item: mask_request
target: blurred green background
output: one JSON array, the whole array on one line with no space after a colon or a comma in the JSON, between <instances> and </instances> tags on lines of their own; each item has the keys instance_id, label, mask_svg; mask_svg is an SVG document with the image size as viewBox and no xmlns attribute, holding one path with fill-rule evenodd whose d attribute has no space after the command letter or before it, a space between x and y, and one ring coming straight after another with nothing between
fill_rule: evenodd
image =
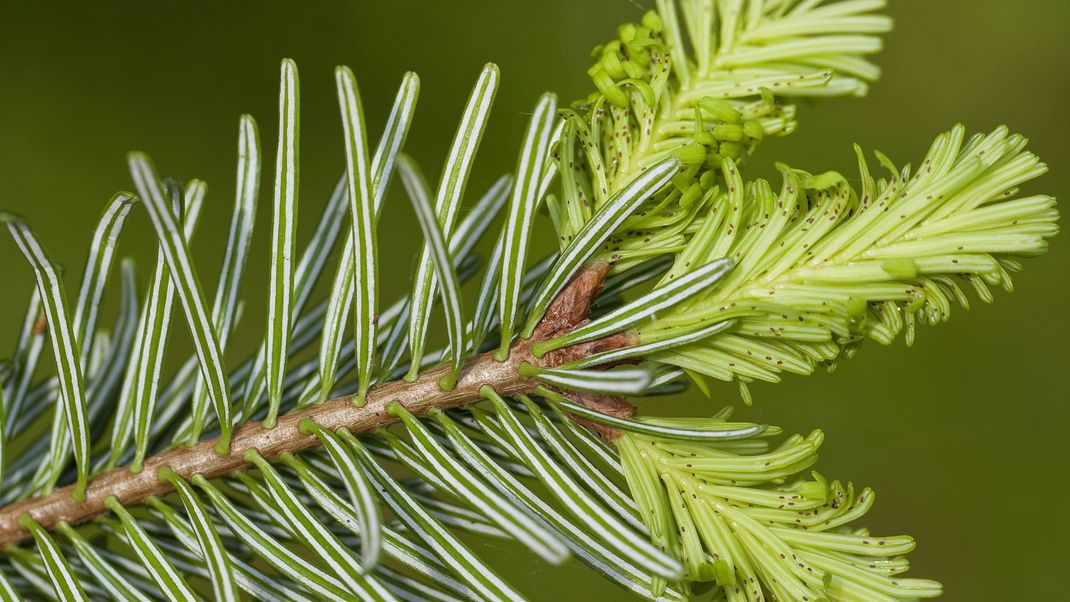
<instances>
[{"instance_id":1,"label":"blurred green background","mask_svg":"<svg viewBox=\"0 0 1070 602\"><path fill-rule=\"evenodd\" d=\"M124 154L133 148L148 151L163 173L209 182L209 203L194 245L205 282L214 283L232 202L237 116L247 112L258 118L267 170L274 164L278 59L292 56L302 70L301 231L307 236L344 163L332 70L337 63L352 65L360 81L369 121L378 132L403 71L412 69L422 76L421 101L408 149L434 178L469 88L485 60L501 65L502 85L469 196L481 192L501 173L512 169L518 137L539 92L555 89L564 101L588 93L587 52L623 22L636 20L653 1L485 0L458 2L233 2L133 3L3 2L0 9L0 206L29 216L56 260L68 267L67 284L75 288L92 228L111 192L130 187ZM1067 497L1070 331L1067 241L1057 238L1049 254L1028 262L1013 296L997 292L997 303L958 312L949 324L921 330L915 347L870 345L833 375L788 378L782 384L752 386L756 404L739 415L803 432L820 426L828 435L820 470L826 475L875 487L879 501L865 522L877 532L911 533L919 540L912 574L943 580L949 600L1054 600L1068 597L1061 576L1069 559L1070 514L1057 505ZM816 171L838 169L853 176L852 142L884 151L896 161L917 163L935 135L961 120L974 132L1004 123L1025 134L1052 171L1025 191L1059 194L1070 185L1070 128L1064 107L1070 91L1070 13L1064 0L895 2L896 27L878 60L885 73L866 99L837 99L800 107L800 130L791 138L767 141L750 164L751 173L770 175L773 159ZM500 550L506 572L538 599L614 599L621 595L577 565L550 570L507 546ZM260 222L245 292L247 308L233 356L245 355L257 344L264 313L271 182L266 176L261 189ZM397 185L384 218L380 252L391 293L404 289L419 233ZM30 272L6 235L0 239L0 262L7 281L0 302L0 350L12 343L33 283ZM147 217L136 210L120 249L151 266L155 245ZM739 401L734 388L726 385L712 402L692 393L656 411L704 413Z\"/></svg>"}]
</instances>

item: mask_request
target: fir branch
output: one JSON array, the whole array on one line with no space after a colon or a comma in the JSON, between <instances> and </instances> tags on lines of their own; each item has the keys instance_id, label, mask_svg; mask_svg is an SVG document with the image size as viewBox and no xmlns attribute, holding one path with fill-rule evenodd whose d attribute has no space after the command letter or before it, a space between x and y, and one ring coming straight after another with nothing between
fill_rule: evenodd
<instances>
[{"instance_id":1,"label":"fir branch","mask_svg":"<svg viewBox=\"0 0 1070 602\"><path fill-rule=\"evenodd\" d=\"M141 472L132 472L126 468L117 468L94 477L87 490L84 503L71 498L72 487L61 488L48 495L31 498L0 508L0 548L18 542L30 535L18 525L19 515L28 514L49 530L61 521L76 525L106 513L105 500L114 496L124 507L139 504L154 496L159 497L172 490L172 484L157 478L157 471L165 466L188 482L195 474L210 479L232 474L251 468L244 455L247 450L256 450L263 458L274 459L287 452L293 453L319 446L319 440L301 431L300 423L307 419L332 432L342 427L354 433L370 432L398 421L387 409L388 403L397 402L416 415L423 415L433 408L442 410L465 405L482 400L480 388L487 385L505 396L534 391L535 384L519 375L518 365L524 361L535 361L526 344L514 349L506 362L498 362L490 351L465 362L455 387L447 392L440 388L439 381L452 370L448 365L425 371L414 381L392 381L370 388L365 405L357 407L349 395L280 416L275 429L251 421L235 430L230 452L224 456L217 453L217 440L209 439L190 447L183 446L149 458ZM585 278L576 278L568 293L559 297L553 315L570 311L564 307L588 301L597 290Z\"/></svg>"},{"instance_id":2,"label":"fir branch","mask_svg":"<svg viewBox=\"0 0 1070 602\"><path fill-rule=\"evenodd\" d=\"M960 126L938 138L916 172L876 155L890 173L876 180L859 152L860 191L838 173L815 174L782 166L782 189L744 177L743 168L766 136L791 134L796 124L795 97L862 96L880 71L868 60L890 25L881 0L658 0L657 7L594 51L590 75L598 92L555 115L556 97L540 97L513 175L500 178L460 222L462 200L498 84L498 68L488 63L469 98L437 189L433 192L412 160L400 155L414 111L419 79L406 73L373 159L355 78L345 66L336 70L348 167L298 264L292 265L298 192L296 67L283 61L268 333L258 352L230 372L222 355L240 311L239 288L254 217L260 159L254 120L242 117L239 141L239 183L224 264L211 315L189 249L206 185L160 179L146 155L130 155L131 172L162 246L140 316L132 260L122 262L122 309L111 333L93 328L115 241L132 198L118 194L97 229L72 322L59 275L25 221L0 213L38 277L11 362L0 366L0 600L32 592L63 598L196 598L191 578L205 578L219 598L236 599L238 588L264 599L517 599L522 596L456 533L514 539L552 565L576 556L630 592L655 600L682 600L698 582L714 583L718 600L917 599L941 594L936 582L901 577L911 537L873 537L854 524L872 505L873 491L799 474L816 463L821 431L769 445L778 428L728 421L728 410L703 419L641 416L627 398L683 391L687 379L774 380L852 355L864 337L887 343L904 330L910 343L916 323L946 320L952 300L966 303L956 279L970 283L985 299L1056 233L1058 213L1049 196L1017 198L1017 187L1047 169L1006 128L968 139ZM412 289L380 313L377 223L396 162L423 232ZM197 350L173 375L162 374L172 303L178 294ZM511 200L469 319L459 284L479 270L475 244ZM530 238L535 211L544 201L561 250L530 267ZM348 215L347 237L328 298L308 303ZM437 288L446 319L448 347L425 349ZM46 332L52 343L59 374L32 384ZM49 434L32 443L23 438L37 419L53 421ZM388 464L410 468L415 478L394 478ZM90 444L111 422L110 446ZM318 338L319 356L301 355Z\"/></svg>"}]
</instances>

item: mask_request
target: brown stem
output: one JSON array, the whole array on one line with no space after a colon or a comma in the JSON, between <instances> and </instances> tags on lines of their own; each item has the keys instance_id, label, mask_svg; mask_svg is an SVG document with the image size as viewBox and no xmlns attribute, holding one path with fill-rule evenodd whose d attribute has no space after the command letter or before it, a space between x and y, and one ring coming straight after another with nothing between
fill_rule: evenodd
<instances>
[{"instance_id":1,"label":"brown stem","mask_svg":"<svg viewBox=\"0 0 1070 602\"><path fill-rule=\"evenodd\" d=\"M494 359L492 352L477 356L466 363L456 387L450 391L442 391L438 382L450 367L444 366L426 371L414 382L394 381L375 386L368 392L365 405L357 408L347 396L282 415L272 430L252 421L234 431L229 455L221 456L214 450L217 440L207 440L191 447L182 447L150 457L141 472L135 473L124 467L114 469L91 479L83 503L72 498L73 486L61 488L49 494L19 501L0 509L0 548L21 542L31 536L17 524L21 514L27 513L46 529L52 529L60 522L80 524L106 513L105 499L114 495L124 507L142 503L149 498L169 493L173 488L157 478L157 470L166 466L188 481L196 473L208 478L224 477L251 467L244 459L245 450L254 449L269 461L286 452L297 452L319 445L318 438L301 434L298 424L307 418L332 431L344 427L355 433L369 432L398 421L385 410L390 401L398 401L412 413L422 415L432 408L449 409L481 401L478 389L487 384L504 396L531 393L536 383L518 376L520 362L537 362L530 352L531 342L555 336L575 327L584 320L609 266L599 265L582 269L552 303L531 341L520 341L514 345L507 360L500 362ZM566 350L537 363L545 365L558 365L578 353L592 350ZM624 345L628 339L615 335L601 342L602 348Z\"/></svg>"}]
</instances>

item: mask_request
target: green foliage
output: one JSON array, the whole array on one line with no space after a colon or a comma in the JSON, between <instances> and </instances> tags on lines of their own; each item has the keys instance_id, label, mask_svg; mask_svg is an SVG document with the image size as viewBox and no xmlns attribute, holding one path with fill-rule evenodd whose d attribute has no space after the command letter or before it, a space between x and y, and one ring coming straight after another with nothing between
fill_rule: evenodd
<instances>
[{"instance_id":1,"label":"green foliage","mask_svg":"<svg viewBox=\"0 0 1070 602\"><path fill-rule=\"evenodd\" d=\"M874 502L874 492L811 473L824 435L790 436L773 445L777 427L728 421L730 410L690 419L637 416L623 399L705 387L704 378L775 381L850 357L866 337L886 344L902 332L912 342L917 324L945 321L953 301L966 306L961 281L986 300L1057 232L1056 203L1048 196L1017 198L1017 187L1047 169L1006 128L968 138L962 126L940 135L915 171L875 155L888 174L875 178L860 150L858 188L837 172L815 174L781 165L780 189L742 171L765 137L788 135L796 128L796 97L862 96L880 72L868 59L891 24L878 0L658 0L658 7L593 51L590 75L597 92L563 110L552 93L537 99L512 175L504 175L463 214L466 186L498 87L498 68L487 64L476 81L434 190L403 149L415 111L420 80L406 73L374 154L356 81L348 67L335 70L347 167L303 252L297 253L299 111L296 65L282 61L266 337L256 353L235 365L222 360L243 304L240 292L256 213L261 160L256 122L248 115L239 120L238 186L212 309L189 253L207 185L161 178L146 154L128 157L136 194L117 193L96 227L76 303L70 307L61 274L23 218L0 214L37 278L10 361L0 364L0 533L21 535L0 551L0 599L195 599L210 592L218 599L315 600L510 600L524 598L472 541L508 538L552 566L577 558L629 593L657 601L705 595L717 600L912 600L942 593L934 581L903 577L913 538L872 536L857 524ZM381 299L376 230L396 168L422 229L411 289L390 304ZM160 248L140 301L133 259L121 263L121 311L111 328L97 326L97 309L108 282L125 216L138 204L146 207ZM594 313L563 323L554 302L577 278L593 274L602 290ZM36 502L84 498L88 486L107 513L75 527ZM169 374L163 371L176 295L196 351ZM121 502L115 483L131 483L148 469L169 493ZM534 259L530 242L542 208L553 224L560 251ZM201 457L204 463L245 461L237 469L165 464L202 440L221 455ZM230 443L238 428L293 443L279 453ZM375 396L417 390L429 368L439 389L416 407ZM436 297L443 311L449 346L426 348ZM505 219L485 267L473 250L502 212ZM327 297L311 298L331 257L338 257ZM56 374L40 377L45 337L51 342ZM483 268L476 299L464 301L461 284ZM316 422L328 412L354 417L348 427Z\"/></svg>"},{"instance_id":2,"label":"green foliage","mask_svg":"<svg viewBox=\"0 0 1070 602\"><path fill-rule=\"evenodd\" d=\"M831 364L852 354L866 337L887 345L902 331L911 344L917 323L935 324L948 319L953 302L969 307L959 282L969 285L986 301L991 301L990 284L1012 290L1009 272L1022 268L1019 259L1044 252L1047 238L1057 233L1055 201L1046 195L1014 199L1016 187L1047 170L1033 154L1023 151L1024 138L1008 135L1005 128L965 141L962 126L938 138L913 177L908 167L898 171L882 157L890 176L874 181L863 158L859 158L863 190L855 192L844 177L832 172L816 175L783 167L784 182L778 195L761 179L744 186L728 172L729 189L696 224L697 235L663 279L667 283L715 257L732 257L739 262L731 274L701 297L679 305L637 329L640 341L652 342L704 327L707 323L733 319L737 324L723 335L654 355L655 359L720 379L778 381L781 371L806 374L822 363Z\"/></svg>"},{"instance_id":3,"label":"green foliage","mask_svg":"<svg viewBox=\"0 0 1070 602\"><path fill-rule=\"evenodd\" d=\"M297 66L290 60L284 60L282 64L279 100L279 135L274 191L270 286L265 345L267 352L266 378L268 382L269 409L265 424L274 425L280 404L285 371L284 367L290 336L291 297L293 290L293 262L299 183L299 107L300 99ZM365 186L367 179L365 172L359 180L351 167L347 172L349 182L359 181ZM347 139L352 126L347 118ZM374 280L369 287L375 292ZM363 158L365 165L367 160L365 151Z\"/></svg>"},{"instance_id":4,"label":"green foliage","mask_svg":"<svg viewBox=\"0 0 1070 602\"><path fill-rule=\"evenodd\" d=\"M914 549L914 540L908 536L877 537L864 529L847 527L871 507L875 495L868 487L857 493L851 483L828 482L814 471L812 480L791 478L813 465L824 434L816 430L807 437L794 435L770 450L766 441L750 439L727 442L682 442L628 432L615 442L621 454L624 473L655 541L682 560L692 581L712 581L722 587L726 600L760 600L763 591L782 600L855 599L911 599L939 596L940 585L932 581L897 577L909 567L902 555ZM658 426L690 426L690 420L655 420ZM767 429L764 435L775 434L777 430Z\"/></svg>"},{"instance_id":5,"label":"green foliage","mask_svg":"<svg viewBox=\"0 0 1070 602\"><path fill-rule=\"evenodd\" d=\"M442 178L435 194L434 208L444 239L450 240L477 150L487 123L499 82L499 73L496 65L488 64L484 68L471 93L442 171ZM435 279L430 245L425 245L421 253L410 300L410 314L412 318L408 332L408 342L412 359L406 379L413 380L421 367L428 320L432 309L431 300ZM454 355L458 358L460 351L456 350Z\"/></svg>"},{"instance_id":6,"label":"green foliage","mask_svg":"<svg viewBox=\"0 0 1070 602\"><path fill-rule=\"evenodd\" d=\"M69 428L65 433L61 432L55 439L68 436L74 441L74 451L77 470L77 483L74 492L75 499L84 498L89 466L89 442L86 394L78 344L68 313L65 289L56 268L25 221L9 214L0 214L0 221L5 223L19 247L33 268L36 276L39 296L42 300L56 362L62 405L56 404L54 423L62 421L64 415Z\"/></svg>"}]
</instances>

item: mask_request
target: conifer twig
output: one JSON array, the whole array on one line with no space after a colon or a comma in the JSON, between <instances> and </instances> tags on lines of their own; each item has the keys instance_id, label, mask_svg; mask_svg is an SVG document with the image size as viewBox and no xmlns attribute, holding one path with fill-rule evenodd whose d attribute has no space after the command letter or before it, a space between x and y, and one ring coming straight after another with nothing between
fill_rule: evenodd
<instances>
[{"instance_id":1,"label":"conifer twig","mask_svg":"<svg viewBox=\"0 0 1070 602\"><path fill-rule=\"evenodd\" d=\"M607 266L598 265L582 268L554 301L532 339L516 341L506 361L497 361L493 351L476 356L464 364L457 386L448 392L440 388L439 381L450 368L448 364L425 371L414 381L396 380L370 388L363 406L354 405L352 396L344 396L280 416L275 427L270 429L258 422L249 422L234 431L229 454L219 455L215 449L217 439L204 440L194 446L183 446L154 455L146 460L142 471L135 473L127 467L116 468L91 479L83 503L72 498L73 486L60 488L49 494L21 500L0 509L0 549L30 538L31 534L20 526L19 517L27 513L44 528L53 530L61 521L73 525L80 524L109 512L104 501L114 495L124 507L142 503L154 496L165 495L173 490L172 482L159 479L156 472L166 467L187 481L197 474L209 479L226 476L252 467L245 459L246 450L254 449L265 459L272 460L285 453L299 452L320 445L316 437L303 434L298 425L307 418L330 430L344 427L354 433L370 432L398 421L396 416L387 411L387 404L398 401L411 413L422 416L432 409L445 410L483 401L479 390L486 384L505 396L533 393L538 383L520 376L518 368L523 361L553 367L586 352L603 351L628 344L627 337L613 336L572 349L567 348L537 361L530 352L531 343L564 333L584 321L607 273ZM605 436L605 426L596 430Z\"/></svg>"}]
</instances>

